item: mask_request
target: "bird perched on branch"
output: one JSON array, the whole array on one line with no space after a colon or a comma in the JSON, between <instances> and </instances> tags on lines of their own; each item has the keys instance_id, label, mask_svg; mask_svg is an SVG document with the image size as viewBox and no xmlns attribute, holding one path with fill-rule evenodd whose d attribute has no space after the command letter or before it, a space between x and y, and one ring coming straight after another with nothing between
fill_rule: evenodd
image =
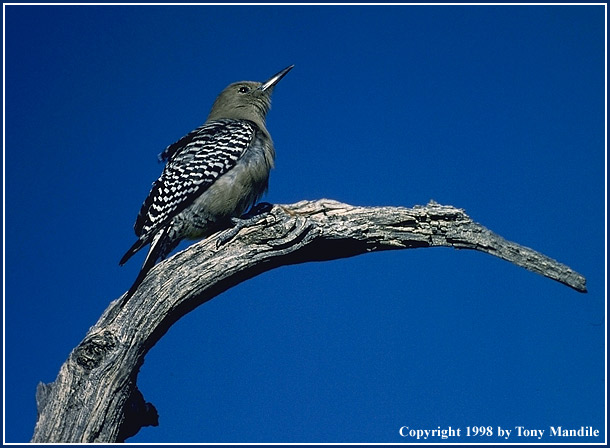
<instances>
[{"instance_id":1,"label":"bird perched on branch","mask_svg":"<svg viewBox=\"0 0 610 448\"><path fill-rule=\"evenodd\" d=\"M230 224L256 203L268 187L269 173L274 163L275 152L272 140L265 124L265 117L270 108L273 88L294 66L289 66L264 82L243 81L231 84L219 94L205 123L165 149L159 156L160 160L167 162L161 176L156 180L137 217L134 227L138 239L119 261L120 266L142 248L150 243L149 250L139 274L124 300L130 297L157 261L165 258L178 244L182 239L196 239L205 237Z\"/></svg>"}]
</instances>

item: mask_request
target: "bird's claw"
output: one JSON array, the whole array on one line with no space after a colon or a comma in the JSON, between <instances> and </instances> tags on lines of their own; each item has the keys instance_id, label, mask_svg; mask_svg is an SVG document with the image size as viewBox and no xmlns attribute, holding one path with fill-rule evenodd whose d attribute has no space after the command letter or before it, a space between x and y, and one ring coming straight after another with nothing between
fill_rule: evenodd
<instances>
[{"instance_id":1,"label":"bird's claw","mask_svg":"<svg viewBox=\"0 0 610 448\"><path fill-rule=\"evenodd\" d=\"M245 214L237 218L231 218L231 222L233 227L220 234L215 245L217 249L231 240L244 228L248 227L260 220L261 216L268 214L273 209L273 204L265 202L254 205L246 214Z\"/></svg>"},{"instance_id":2,"label":"bird's claw","mask_svg":"<svg viewBox=\"0 0 610 448\"><path fill-rule=\"evenodd\" d=\"M269 213L273 208L273 204L266 202L262 202L257 204L250 208L250 210L239 218L232 218L232 220L242 220L252 218L250 217L255 217Z\"/></svg>"}]
</instances>

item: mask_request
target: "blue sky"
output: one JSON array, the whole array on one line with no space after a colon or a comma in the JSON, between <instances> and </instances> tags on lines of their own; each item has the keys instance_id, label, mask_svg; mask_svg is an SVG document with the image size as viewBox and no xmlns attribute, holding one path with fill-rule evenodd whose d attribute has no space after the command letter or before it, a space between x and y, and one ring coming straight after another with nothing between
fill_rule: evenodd
<instances>
[{"instance_id":1,"label":"blue sky","mask_svg":"<svg viewBox=\"0 0 610 448\"><path fill-rule=\"evenodd\" d=\"M463 434L453 442L501 442L496 428L545 429L542 440L511 436L509 442L600 442L605 440L605 89L604 6L13 6L5 8L5 434L6 442L29 442L35 424L35 384L54 380L62 363L108 305L132 284L144 255L119 268L118 260L135 239L132 228L139 207L162 168L155 157L162 149L203 122L216 95L231 81L263 80L290 64L296 66L277 86L268 122L278 154L266 201L280 204L325 197L358 205L422 206L431 199L462 208L475 220L508 239L533 248L568 265L587 277L589 293L585 295L485 254L441 248L377 253L341 260L284 267L260 275L222 294L181 319L147 355L137 381L142 394L160 411L160 427L143 429L131 442L416 442L398 435L402 425L413 429L462 428ZM548 437L549 426L572 428L591 426L601 432L598 438L556 440ZM465 437L466 427L490 425L494 437Z\"/></svg>"}]
</instances>

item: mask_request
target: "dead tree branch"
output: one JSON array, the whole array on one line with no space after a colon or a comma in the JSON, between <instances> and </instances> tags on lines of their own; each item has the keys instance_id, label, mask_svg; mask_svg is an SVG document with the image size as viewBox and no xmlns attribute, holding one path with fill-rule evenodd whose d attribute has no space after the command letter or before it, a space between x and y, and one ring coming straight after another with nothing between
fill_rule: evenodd
<instances>
[{"instance_id":1,"label":"dead tree branch","mask_svg":"<svg viewBox=\"0 0 610 448\"><path fill-rule=\"evenodd\" d=\"M116 299L70 355L52 384L39 384L36 396L38 405L38 419L32 442L117 442L133 435L143 426L158 424L155 407L146 402L136 386L137 375L146 354L177 320L196 307L242 281L279 266L310 261L336 259L374 251L438 246L477 250L493 255L562 283L580 292L586 292L585 278L568 267L533 250L508 241L471 220L463 210L434 203L412 208L390 207L357 207L330 200L318 200L274 207L223 245L217 248L217 235L195 244L153 268L135 293L122 308Z\"/></svg>"}]
</instances>

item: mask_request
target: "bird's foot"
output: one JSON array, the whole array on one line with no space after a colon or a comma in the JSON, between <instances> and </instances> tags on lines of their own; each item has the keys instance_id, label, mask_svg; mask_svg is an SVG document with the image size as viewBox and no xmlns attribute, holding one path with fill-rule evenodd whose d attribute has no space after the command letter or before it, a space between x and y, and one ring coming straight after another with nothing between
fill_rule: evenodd
<instances>
[{"instance_id":1,"label":"bird's foot","mask_svg":"<svg viewBox=\"0 0 610 448\"><path fill-rule=\"evenodd\" d=\"M234 238L242 229L250 226L261 219L261 217L269 213L273 209L273 204L264 202L255 205L245 214L238 218L231 218L231 222L233 227L222 233L219 236L216 243L216 248L218 248Z\"/></svg>"},{"instance_id":2,"label":"bird's foot","mask_svg":"<svg viewBox=\"0 0 610 448\"><path fill-rule=\"evenodd\" d=\"M235 219L247 219L258 216L267 214L273 209L274 205L270 203L266 202L262 202L257 204L250 208L250 210L239 218L232 218Z\"/></svg>"}]
</instances>

